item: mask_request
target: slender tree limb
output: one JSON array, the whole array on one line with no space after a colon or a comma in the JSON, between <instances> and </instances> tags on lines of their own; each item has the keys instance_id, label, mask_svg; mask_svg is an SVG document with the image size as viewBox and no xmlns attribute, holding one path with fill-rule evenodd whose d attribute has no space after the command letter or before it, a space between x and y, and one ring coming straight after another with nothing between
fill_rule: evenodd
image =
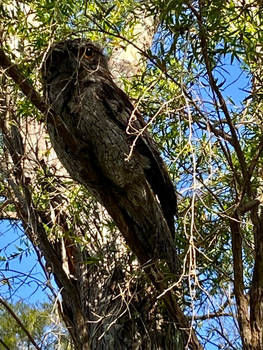
<instances>
[{"instance_id":1,"label":"slender tree limb","mask_svg":"<svg viewBox=\"0 0 263 350\"><path fill-rule=\"evenodd\" d=\"M203 22L201 4L200 7L200 13L188 2L189 9L193 12L197 19L199 27L199 34L201 49L205 64L210 85L216 96L219 102L220 106L219 106L223 112L226 118L230 131L232 140L232 144L235 149L241 167L242 173L244 180L248 176L248 172L244 154L241 148L236 131L235 127L233 123L224 98L217 84L213 75L212 70L211 62L208 56L208 49L207 38L206 36L207 32Z\"/></svg>"},{"instance_id":2,"label":"slender tree limb","mask_svg":"<svg viewBox=\"0 0 263 350\"><path fill-rule=\"evenodd\" d=\"M208 77L212 90L216 97L215 102L216 108L220 108L224 114L228 124L233 142L232 145L234 147L241 169L242 175L243 193L247 192L250 196L251 189L246 182L244 187L245 179L249 178L248 170L244 154L241 148L235 127L233 123L225 101L212 73L212 68L208 53L207 31L203 23L202 10L203 3L199 0L199 12L194 8L190 2L188 2L188 6L192 13L196 16L199 28L199 35L201 50L204 60ZM251 338L250 326L248 314L248 303L244 293L243 261L242 260L242 238L239 220L239 217L235 211L233 214L233 219L229 220L232 238L232 243L234 279L234 292L238 308L238 315L239 323L244 345L250 342ZM242 202L242 196L238 201ZM220 103L218 107L217 101Z\"/></svg>"},{"instance_id":3,"label":"slender tree limb","mask_svg":"<svg viewBox=\"0 0 263 350\"><path fill-rule=\"evenodd\" d=\"M217 137L219 137L227 141L233 146L233 141L231 135L230 135L226 132L216 127L214 124L207 120L208 121L203 121L198 118L199 117L192 116L193 120L202 130L206 130L208 129ZM182 118L187 121L188 121L189 117L185 114L186 115L182 114ZM201 111L200 112L201 114Z\"/></svg>"},{"instance_id":4,"label":"slender tree limb","mask_svg":"<svg viewBox=\"0 0 263 350\"><path fill-rule=\"evenodd\" d=\"M2 47L0 47L0 66L4 69L4 73L8 76L14 80L14 81L25 95L35 107L39 109L39 111L40 111L45 114L49 109L41 97L36 91L25 76L23 75L16 64L12 63L12 62L6 54Z\"/></svg>"},{"instance_id":5,"label":"slender tree limb","mask_svg":"<svg viewBox=\"0 0 263 350\"><path fill-rule=\"evenodd\" d=\"M32 344L37 350L41 350L41 349L37 344L30 333L26 328L22 322L19 318L9 306L0 296L0 305L1 303L15 320L18 324L19 326L25 333Z\"/></svg>"},{"instance_id":6,"label":"slender tree limb","mask_svg":"<svg viewBox=\"0 0 263 350\"><path fill-rule=\"evenodd\" d=\"M262 137L259 144L257 150L256 148L255 153L251 161L248 171L248 179L249 181L252 176L255 168L258 163L258 160L261 155L262 155L263 149L263 137Z\"/></svg>"},{"instance_id":7,"label":"slender tree limb","mask_svg":"<svg viewBox=\"0 0 263 350\"><path fill-rule=\"evenodd\" d=\"M219 317L232 317L234 316L233 313L229 312L230 313L222 313L218 312L220 313L213 313L205 315L202 315L198 316L200 315L188 316L189 321L190 320L204 320L211 319Z\"/></svg>"},{"instance_id":8,"label":"slender tree limb","mask_svg":"<svg viewBox=\"0 0 263 350\"><path fill-rule=\"evenodd\" d=\"M215 331L219 334L220 334L221 337L225 340L228 345L228 349L232 349L235 350L237 349L235 345L234 347L233 344L231 344L229 340L226 336L224 331L220 331L220 330L216 328Z\"/></svg>"},{"instance_id":9,"label":"slender tree limb","mask_svg":"<svg viewBox=\"0 0 263 350\"><path fill-rule=\"evenodd\" d=\"M10 350L10 349L1 338L0 340L0 344L2 344L6 350Z\"/></svg>"},{"instance_id":10,"label":"slender tree limb","mask_svg":"<svg viewBox=\"0 0 263 350\"><path fill-rule=\"evenodd\" d=\"M243 215L247 212L256 207L258 207L261 203L260 199L256 198L255 200L252 200L239 206L237 210L238 210L239 215Z\"/></svg>"},{"instance_id":11,"label":"slender tree limb","mask_svg":"<svg viewBox=\"0 0 263 350\"><path fill-rule=\"evenodd\" d=\"M240 196L240 198L243 198L247 187L248 187L250 181L256 167L258 163L258 160L262 154L263 150L263 138L261 138L260 142L257 149L256 148L255 153L252 159L248 168L247 176L244 178L242 190ZM238 208L239 210L241 209L239 208ZM241 205L242 207L242 202Z\"/></svg>"}]
</instances>

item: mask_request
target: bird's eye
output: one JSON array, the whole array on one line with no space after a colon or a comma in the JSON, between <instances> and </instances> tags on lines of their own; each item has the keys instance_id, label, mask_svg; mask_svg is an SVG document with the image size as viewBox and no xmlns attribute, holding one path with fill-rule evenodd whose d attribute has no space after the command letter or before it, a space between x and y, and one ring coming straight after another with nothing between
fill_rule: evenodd
<instances>
[{"instance_id":1,"label":"bird's eye","mask_svg":"<svg viewBox=\"0 0 263 350\"><path fill-rule=\"evenodd\" d=\"M84 55L85 58L90 59L94 56L94 52L93 48L89 47L87 48L86 49Z\"/></svg>"}]
</instances>

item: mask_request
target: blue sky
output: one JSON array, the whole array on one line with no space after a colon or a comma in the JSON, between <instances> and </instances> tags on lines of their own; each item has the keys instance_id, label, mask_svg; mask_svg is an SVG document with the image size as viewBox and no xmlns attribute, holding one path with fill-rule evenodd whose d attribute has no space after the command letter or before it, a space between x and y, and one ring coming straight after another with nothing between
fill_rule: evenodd
<instances>
[{"instance_id":1,"label":"blue sky","mask_svg":"<svg viewBox=\"0 0 263 350\"><path fill-rule=\"evenodd\" d=\"M248 96L250 88L250 81L248 75L240 65L242 64L235 59L231 65L231 57L226 57L224 64L224 68L226 72L222 72L223 76L226 80L222 90L223 96L227 99L229 96L236 104L241 106L243 100ZM218 74L218 79L222 81L222 75Z\"/></svg>"},{"instance_id":2,"label":"blue sky","mask_svg":"<svg viewBox=\"0 0 263 350\"><path fill-rule=\"evenodd\" d=\"M37 256L31 244L24 234L21 228L16 225L11 224L9 221L5 220L0 223L0 281L0 296L6 298L10 301L14 302L23 300L27 303L34 303L47 301L47 290L45 286L46 277L38 261ZM10 278L10 287L5 279Z\"/></svg>"}]
</instances>

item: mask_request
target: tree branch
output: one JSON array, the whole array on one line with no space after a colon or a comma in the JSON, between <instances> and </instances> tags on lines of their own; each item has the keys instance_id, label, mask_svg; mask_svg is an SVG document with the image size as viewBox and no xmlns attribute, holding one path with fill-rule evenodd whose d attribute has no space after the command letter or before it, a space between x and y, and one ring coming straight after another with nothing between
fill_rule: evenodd
<instances>
[{"instance_id":1,"label":"tree branch","mask_svg":"<svg viewBox=\"0 0 263 350\"><path fill-rule=\"evenodd\" d=\"M0 298L0 302L6 309L15 320L23 331L25 332L27 336L30 341L34 346L37 350L41 350L41 349L37 344L30 333L29 332L23 324L21 320L19 318L9 306L2 298Z\"/></svg>"},{"instance_id":2,"label":"tree branch","mask_svg":"<svg viewBox=\"0 0 263 350\"><path fill-rule=\"evenodd\" d=\"M39 109L42 113L46 114L49 109L41 97L36 91L27 79L21 72L16 64L12 63L8 56L6 54L2 47L0 47L0 66L4 69L4 73L14 80L14 82L18 85L21 90L34 106Z\"/></svg>"},{"instance_id":3,"label":"tree branch","mask_svg":"<svg viewBox=\"0 0 263 350\"><path fill-rule=\"evenodd\" d=\"M2 344L6 350L10 350L10 349L1 338L0 340L0 344Z\"/></svg>"},{"instance_id":4,"label":"tree branch","mask_svg":"<svg viewBox=\"0 0 263 350\"><path fill-rule=\"evenodd\" d=\"M216 96L219 102L221 110L222 110L225 116L230 130L232 142L232 146L233 146L235 150L241 167L243 178L244 179L248 177L248 172L244 154L241 148L235 128L230 115L224 98L217 84L213 75L212 70L211 62L208 56L208 51L207 36L206 38L207 31L203 23L202 14L200 8L200 13L188 2L189 9L193 12L197 19L199 27L199 34L201 49L204 60L209 81L210 85Z\"/></svg>"},{"instance_id":5,"label":"tree branch","mask_svg":"<svg viewBox=\"0 0 263 350\"><path fill-rule=\"evenodd\" d=\"M244 337L244 339L247 339L249 330L250 330L248 315L248 302L244 294L244 283L243 272L242 249L242 235L241 237L239 218L237 214L238 213L234 213L231 220L230 218L229 220L232 238L233 267L234 275L234 293L236 300L238 308L238 316L241 333Z\"/></svg>"},{"instance_id":6,"label":"tree branch","mask_svg":"<svg viewBox=\"0 0 263 350\"><path fill-rule=\"evenodd\" d=\"M188 319L191 320L204 320L211 319L219 317L232 317L234 316L233 313L222 313L218 312L220 313L213 313L205 315L200 315L188 316Z\"/></svg>"}]
</instances>

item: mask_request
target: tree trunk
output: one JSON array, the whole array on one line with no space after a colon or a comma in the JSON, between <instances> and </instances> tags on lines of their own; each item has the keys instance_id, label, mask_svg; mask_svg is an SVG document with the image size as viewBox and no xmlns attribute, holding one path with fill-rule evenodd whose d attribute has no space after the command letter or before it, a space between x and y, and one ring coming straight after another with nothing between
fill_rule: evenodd
<instances>
[{"instance_id":1,"label":"tree trunk","mask_svg":"<svg viewBox=\"0 0 263 350\"><path fill-rule=\"evenodd\" d=\"M187 320L178 306L175 298L170 291L164 295L165 309L156 297L167 288L167 284L158 282L166 279L157 267L146 268L146 274L126 247L122 238L101 206L94 202L84 189L69 181L68 176L52 150L41 122L21 119L18 115L16 101L8 90L6 82L8 74L42 113L46 106L15 65L10 62L1 48L0 57L0 65L3 69L2 89L6 92L2 102L0 127L3 136L4 150L1 161L0 172L6 183L1 195L13 204L12 216L15 210L15 217L22 222L25 232L32 243L51 267L56 283L59 288L62 301L59 310L77 349L132 349L136 348L147 349L183 349L188 342L190 349L202 349ZM148 24L144 39L150 45L154 27ZM128 64L121 70L126 76ZM133 74L140 68L138 64ZM129 52L135 49L130 45ZM149 275L154 285L149 282ZM47 282L53 292L53 287ZM140 31L144 28L142 23Z\"/></svg>"}]
</instances>

